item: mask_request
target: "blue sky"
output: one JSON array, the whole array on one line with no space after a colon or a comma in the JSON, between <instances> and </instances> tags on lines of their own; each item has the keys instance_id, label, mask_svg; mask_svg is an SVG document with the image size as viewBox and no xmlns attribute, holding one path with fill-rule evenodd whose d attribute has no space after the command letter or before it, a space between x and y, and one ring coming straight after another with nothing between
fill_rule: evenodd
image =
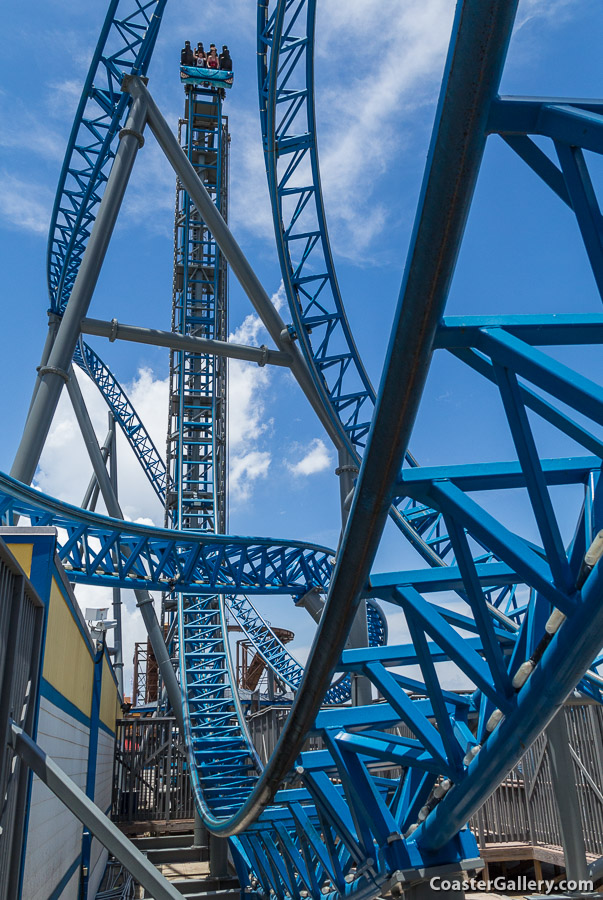
<instances>
[{"instance_id":1,"label":"blue sky","mask_svg":"<svg viewBox=\"0 0 603 900\"><path fill-rule=\"evenodd\" d=\"M454 9L452 0L321 0L317 28L317 105L324 195L339 280L354 333L370 376L377 384L399 288ZM23 423L46 330L46 239L54 192L75 107L105 11L105 2L33 1L26 9L14 2L4 9L0 49L0 222L5 324L0 333L1 413L0 469L9 471ZM498 139L490 139L449 304L448 313L599 311L600 305L573 216ZM294 382L285 371L231 364L231 532L290 536L336 546L340 526L334 452ZM280 284L259 136L255 72L255 3L249 0L169 2L149 74L151 91L174 128L184 102L176 64L183 39L229 44L237 76L226 103L232 136L230 224L269 293L278 294ZM92 316L168 328L170 321L174 177L150 135L141 153L90 312ZM595 0L525 0L520 9L501 92L533 95L594 96L601 93L600 37L603 32L603 5ZM435 359L411 448L424 464L514 457L512 446L493 392L448 356ZM97 340L91 342L123 383L163 451L167 406L167 352ZM79 503L90 473L67 403L62 402L36 482L50 493ZM162 521L152 493L121 446L122 501L129 517ZM230 331L242 340L267 341L237 283L231 278ZM312 625L305 615L281 600L262 609L272 622L294 628L301 658L312 639ZM378 569L418 564L412 553L389 528L378 559ZM542 425L536 430L545 456L575 451ZM94 387L83 385L100 435L104 435L107 415ZM492 502L515 523L524 515L521 498L510 496ZM588 372L595 358L586 351L575 364ZM142 633L132 609L127 620L132 635ZM83 603L104 602L83 590ZM560 494L560 502L574 507L576 500Z\"/></svg>"}]
</instances>

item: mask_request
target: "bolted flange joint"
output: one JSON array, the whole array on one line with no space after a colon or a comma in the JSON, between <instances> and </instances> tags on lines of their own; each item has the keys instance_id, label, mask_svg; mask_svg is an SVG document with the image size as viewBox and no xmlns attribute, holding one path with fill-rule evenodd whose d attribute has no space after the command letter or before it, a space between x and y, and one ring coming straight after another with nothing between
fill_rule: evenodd
<instances>
[{"instance_id":1,"label":"bolted flange joint","mask_svg":"<svg viewBox=\"0 0 603 900\"><path fill-rule=\"evenodd\" d=\"M355 465L351 464L347 464L342 466L338 466L335 470L335 474L338 476L346 473L350 473L354 475L359 475L359 468Z\"/></svg>"},{"instance_id":2,"label":"bolted flange joint","mask_svg":"<svg viewBox=\"0 0 603 900\"><path fill-rule=\"evenodd\" d=\"M124 128L120 130L118 137L120 141L124 136L133 136L137 138L139 146L139 148L143 148L145 141L144 136L139 132L133 129L129 128Z\"/></svg>"},{"instance_id":3,"label":"bolted flange joint","mask_svg":"<svg viewBox=\"0 0 603 900\"><path fill-rule=\"evenodd\" d=\"M37 366L37 371L40 378L47 374L52 374L57 375L63 379L67 383L70 379L69 373L59 367L53 366Z\"/></svg>"}]
</instances>

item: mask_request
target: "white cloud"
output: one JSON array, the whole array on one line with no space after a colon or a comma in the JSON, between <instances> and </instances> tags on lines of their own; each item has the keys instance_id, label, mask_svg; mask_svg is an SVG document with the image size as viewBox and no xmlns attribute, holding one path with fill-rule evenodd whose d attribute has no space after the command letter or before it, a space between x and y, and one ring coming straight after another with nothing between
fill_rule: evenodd
<instances>
[{"instance_id":1,"label":"white cloud","mask_svg":"<svg viewBox=\"0 0 603 900\"><path fill-rule=\"evenodd\" d=\"M17 166L25 158L37 157L57 164L63 161L68 138L70 124L74 115L82 88L75 80L49 85L44 97L44 127L40 125L39 108L33 111L31 105L13 92L0 94L0 146L9 150L21 151L18 158L16 154ZM53 166L53 175L56 179L55 170Z\"/></svg>"},{"instance_id":2,"label":"white cloud","mask_svg":"<svg viewBox=\"0 0 603 900\"><path fill-rule=\"evenodd\" d=\"M270 372L268 367L260 367L254 363L234 359L229 362L229 390L228 399L229 421L229 436L230 452L236 454L266 431L267 425L265 418L265 393L270 381ZM263 330L261 320L253 314L249 314L243 322L228 338L233 342L256 346L260 343L258 336Z\"/></svg>"},{"instance_id":3,"label":"white cloud","mask_svg":"<svg viewBox=\"0 0 603 900\"><path fill-rule=\"evenodd\" d=\"M283 307L286 301L286 294L284 284L282 279L278 289L272 296L271 300L277 311L281 312L280 311Z\"/></svg>"},{"instance_id":4,"label":"white cloud","mask_svg":"<svg viewBox=\"0 0 603 900\"><path fill-rule=\"evenodd\" d=\"M82 91L82 81L75 78L68 78L61 81L57 81L50 83L47 98L48 109L52 115L59 118L66 117L72 118L79 102Z\"/></svg>"},{"instance_id":5,"label":"white cloud","mask_svg":"<svg viewBox=\"0 0 603 900\"><path fill-rule=\"evenodd\" d=\"M4 171L0 171L0 219L6 226L39 234L47 234L54 195L50 189L28 181L23 180Z\"/></svg>"},{"instance_id":6,"label":"white cloud","mask_svg":"<svg viewBox=\"0 0 603 900\"><path fill-rule=\"evenodd\" d=\"M63 391L35 478L36 486L45 492L78 506L81 502L93 471L68 398L67 391ZM117 438L118 482L119 498L125 517L131 520L144 519L163 526L162 507L131 449L118 427ZM141 369L133 383L122 385L154 441L160 455L164 452L168 405L167 392L167 380L156 379L149 369ZM99 443L103 444L108 427L107 406L96 386L80 372L76 373ZM98 509L104 511L104 505L100 499Z\"/></svg>"},{"instance_id":7,"label":"white cloud","mask_svg":"<svg viewBox=\"0 0 603 900\"><path fill-rule=\"evenodd\" d=\"M287 462L287 467L295 476L309 476L323 471L329 468L332 463L332 457L325 443L321 439L317 438L312 440L307 451L301 459L294 463Z\"/></svg>"},{"instance_id":8,"label":"white cloud","mask_svg":"<svg viewBox=\"0 0 603 900\"><path fill-rule=\"evenodd\" d=\"M400 157L408 143L404 123L417 108L435 100L451 29L454 5L447 0L415 0L402 4L372 0L354 0L344 3L334 1L323 5L317 28L317 70L320 160L326 208L335 248L340 254L351 258L371 246L403 199L394 195L381 202L375 201L375 191L393 159ZM366 52L374 64L358 65L358 59Z\"/></svg>"},{"instance_id":9,"label":"white cloud","mask_svg":"<svg viewBox=\"0 0 603 900\"><path fill-rule=\"evenodd\" d=\"M260 126L256 111L233 103L228 113L233 125L233 142L231 148L231 179L230 212L229 225L235 231L245 231L274 245L273 221L267 182Z\"/></svg>"},{"instance_id":10,"label":"white cloud","mask_svg":"<svg viewBox=\"0 0 603 900\"><path fill-rule=\"evenodd\" d=\"M406 198L395 191L383 194L386 179L393 166L413 165L426 154L432 114L427 113L422 136L416 110L426 106L435 107L456 5L449 0L408 0L404 4L388 0L326 0L318 6L315 58L317 129L322 187L333 249L340 256L353 261L371 259L371 251L390 222L398 223L401 215L412 215L414 198L405 210ZM232 150L233 174L232 220L238 228L244 228L254 235L271 241L273 229L256 113L237 106L234 98L230 110L236 132ZM525 0L520 5L516 30L533 21L552 20L569 12L576 0ZM302 65L288 87L301 87ZM299 113L294 130L304 131L303 113ZM417 136L425 148L417 152ZM307 169L300 165L298 182Z\"/></svg>"},{"instance_id":11,"label":"white cloud","mask_svg":"<svg viewBox=\"0 0 603 900\"><path fill-rule=\"evenodd\" d=\"M260 367L254 363L230 359L228 374L229 492L231 507L244 502L250 498L255 480L266 477L272 462L272 455L262 444L262 439L268 435L273 423L267 412L268 394L271 383L270 367ZM268 338L261 320L254 314L249 314L230 336L230 341L256 346ZM282 283L271 299L278 310L284 302L284 288Z\"/></svg>"},{"instance_id":12,"label":"white cloud","mask_svg":"<svg viewBox=\"0 0 603 900\"><path fill-rule=\"evenodd\" d=\"M566 18L572 7L576 5L576 0L522 0L519 5L515 26L516 32L527 24L535 19L553 20L558 25L562 23Z\"/></svg>"},{"instance_id":13,"label":"white cloud","mask_svg":"<svg viewBox=\"0 0 603 900\"><path fill-rule=\"evenodd\" d=\"M271 454L266 451L252 450L235 457L230 461L229 476L230 495L237 502L242 502L247 500L251 497L254 481L267 476L271 462Z\"/></svg>"}]
</instances>

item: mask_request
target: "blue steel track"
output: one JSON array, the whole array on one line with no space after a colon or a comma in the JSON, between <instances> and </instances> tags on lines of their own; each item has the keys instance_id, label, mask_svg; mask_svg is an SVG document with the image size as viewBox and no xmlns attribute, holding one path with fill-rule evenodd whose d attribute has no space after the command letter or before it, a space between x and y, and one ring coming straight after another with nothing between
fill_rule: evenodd
<instances>
[{"instance_id":1,"label":"blue steel track","mask_svg":"<svg viewBox=\"0 0 603 900\"><path fill-rule=\"evenodd\" d=\"M182 670L194 676L194 688L182 696L197 807L211 831L229 836L241 883L268 897L376 896L394 873L474 858L478 848L465 823L577 685L598 697L597 675L581 680L601 650L603 571L583 565L585 554L603 524L599 479L603 446L596 429L603 424L603 388L547 353L546 347L603 344L603 315L442 318L486 141L498 134L574 214L598 290L603 289L603 227L585 152L603 154L603 102L557 98L499 98L498 87L513 20L513 3L467 0L458 7L400 300L379 391L373 391L354 345L336 280L321 194L314 117L313 41L316 0L259 1L258 14L260 110L280 261L293 320L290 330L298 341L325 405L335 412L349 451L362 464L346 530L332 571L330 550L306 544L148 528L93 515L45 497L3 476L0 480L1 509L8 522L14 514L59 528L59 553L73 581L170 590L201 597L250 594L282 593L298 597L313 586L328 590L328 602L281 741L263 772L246 733L244 718L235 701L225 642L225 601L180 609ZM146 72L164 3L121 5L113 1L87 78L59 185L49 245L49 285L53 311L63 311L92 225L129 99L118 90L123 71ZM407 449L432 352L451 353L494 386L513 440L516 460L451 467L418 467ZM343 649L360 597L375 598L403 611L411 641ZM370 571L387 515L391 515L429 565L420 570L378 574ZM513 526L500 522L479 497L512 490L525 492L540 538L531 543ZM378 704L320 709L334 672L367 677L383 699ZM528 409L572 440L581 455L551 460L540 457ZM564 547L550 488L570 484L581 492L573 540ZM135 448L141 433L127 398L109 403ZM107 397L114 395L109 369L80 350L82 360ZM157 492L162 469L150 461L157 452L147 446L138 456ZM474 687L470 694L447 689L444 674L454 668ZM322 750L301 749L308 734L321 738ZM124 39L120 48L106 49L115 34ZM94 85L98 71L108 78L102 90ZM290 663L271 659L277 671ZM452 591L454 607L442 598Z\"/></svg>"}]
</instances>

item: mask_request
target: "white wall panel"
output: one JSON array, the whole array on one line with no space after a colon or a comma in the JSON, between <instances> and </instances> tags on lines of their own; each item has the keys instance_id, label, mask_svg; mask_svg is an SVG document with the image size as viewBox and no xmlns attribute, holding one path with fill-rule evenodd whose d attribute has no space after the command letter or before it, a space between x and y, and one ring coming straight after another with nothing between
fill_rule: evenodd
<instances>
[{"instance_id":1,"label":"white wall panel","mask_svg":"<svg viewBox=\"0 0 603 900\"><path fill-rule=\"evenodd\" d=\"M47 900L81 851L82 826L72 813L34 776L31 795L22 896L24 900ZM41 696L37 742L81 788L85 789L88 748L88 728ZM77 900L80 866L61 895L61 900Z\"/></svg>"}]
</instances>

